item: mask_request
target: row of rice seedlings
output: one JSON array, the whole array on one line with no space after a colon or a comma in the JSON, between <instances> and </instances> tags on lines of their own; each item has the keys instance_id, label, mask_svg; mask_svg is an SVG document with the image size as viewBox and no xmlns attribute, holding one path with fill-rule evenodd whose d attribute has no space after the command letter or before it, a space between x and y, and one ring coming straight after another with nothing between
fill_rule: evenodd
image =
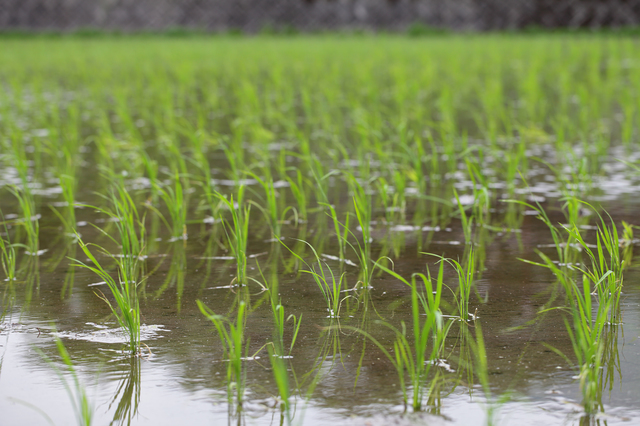
<instances>
[{"instance_id":1,"label":"row of rice seedlings","mask_svg":"<svg viewBox=\"0 0 640 426\"><path fill-rule=\"evenodd\" d=\"M447 132L457 132L462 120L457 115L464 117L465 111L461 106L476 98L486 99L480 114L488 119L500 117L499 121L521 121L528 126L536 119L541 122L533 122L536 128L544 126L545 116L552 116L539 111L549 112L554 104L540 103L541 93L549 91L568 95L566 97L558 96L567 111L568 122L571 117L570 112L576 109L569 105L570 94L578 87L607 81L609 85L614 84L612 78L621 74L620 70L604 77L598 76L585 81L584 75L571 79L575 70L567 66L564 58L557 60L559 53L557 48L550 48L547 53L537 49L538 58L523 58L518 54L513 55L520 61L513 64L508 61L513 57L506 57L507 52L514 54L513 46L503 50L506 56L497 55L495 69L490 70L480 61L472 61L469 65L475 68L480 78L472 79L462 77L460 73L446 73L457 60L451 60L451 54L441 47L432 46L433 55L440 56L448 61L438 61L438 66L422 64L424 68L414 76L411 83L403 82L394 78L393 83L400 89L410 84L418 87L433 78L442 77L442 81L461 83L460 91L454 96L444 91L440 94L435 93L434 99L438 99L438 105L433 105L431 101L414 112L408 106L416 102L417 93L411 94L405 90L400 90L404 95L393 94L398 108L386 108L387 102L374 102L383 99L388 91L376 86L362 94L352 91L341 99L339 90L335 87L346 87L338 84L341 79L349 81L361 78L375 86L385 76L385 72L380 72L369 75L365 74L375 67L376 62L382 60L381 56L372 57L360 67L349 70L345 65L351 62L342 57L346 68L338 68L335 72L322 74L319 70L300 82L308 87L310 81L331 89L323 98L312 92L313 99L304 103L305 117L311 129L317 128L323 123L328 121L335 124L328 129L334 128L340 117L335 110L327 107L333 100L339 105L359 106L365 101L374 101L373 105L382 105L370 114L365 112L365 121L369 126L359 126L357 131L366 135L379 131L380 125L373 119L382 112L394 116L401 111L411 111L408 128L415 128L416 117L425 117L438 110L444 113ZM242 86L237 83L233 84L227 77L216 83L216 93L223 91L232 96L226 97L216 97L208 96L204 102L207 108L233 105L233 111L240 116L259 117L251 123L260 122L261 129L265 127L264 123L272 123L266 119L279 118L273 123L289 123L295 110L295 97L290 95L294 90L286 82L293 80L297 83L301 80L294 75L289 79L281 77L275 80L278 85L273 90L262 91L249 85ZM533 62L537 65L531 69L538 69L540 57L555 58L554 64L560 63L565 66L553 70L563 76L568 74L569 78L557 79L562 84L552 84L547 74L532 75L530 69L524 63ZM139 106L158 112L171 105L171 96L154 95L146 97L144 101L138 101ZM606 113L610 107L594 102L588 104L588 117ZM416 64L402 63L398 68L403 71L393 72L402 75L413 69L420 70L418 64L424 60L418 56ZM193 82L194 76L178 71L172 71L179 76L179 81L184 89ZM249 79L258 73L260 64L242 68ZM165 75L156 75L153 82L162 85L171 76L170 72ZM588 69L595 69L593 62L603 60L597 54L584 60L589 64ZM178 103L187 104L193 101L193 95L178 95ZM607 66L615 65L621 54L617 52L605 62ZM518 105L513 108L512 95L521 96L523 109ZM584 51L580 43L574 43L576 47L574 51L579 60ZM508 133L508 129L518 126L506 126L493 131L496 137L502 132ZM277 95L277 99L285 104L280 106L266 95L272 96ZM192 107L201 117L203 107L197 104L198 108ZM142 71L132 76L139 79L146 77ZM598 87L598 94L594 98L605 96ZM284 125L284 130L291 133L290 126ZM276 71L271 71L266 78L271 78ZM480 90L492 86L497 90ZM224 88L225 83L231 83L231 88ZM163 125L167 130L175 126ZM413 47L408 47L405 51L413 51ZM226 101L215 100L211 98L222 98ZM402 52L396 54L400 57L405 56ZM362 109L354 109L362 115ZM539 104L534 106L530 104L535 101ZM155 117L166 117L158 113ZM382 126L383 133L389 131ZM132 103L130 96L125 100ZM152 106L153 101L157 103L157 107ZM171 114L173 122L176 114ZM213 124L221 120L212 120ZM617 87L614 93L621 90ZM491 43L499 43L495 39ZM245 126L237 126L240 130ZM606 98L611 102L611 96ZM511 113L505 115L505 110Z\"/></svg>"},{"instance_id":2,"label":"row of rice seedlings","mask_svg":"<svg viewBox=\"0 0 640 426\"><path fill-rule=\"evenodd\" d=\"M592 415L603 409L602 402L602 370L606 355L605 338L607 326L615 326L619 321L619 303L621 294L623 265L619 253L620 245L615 227L608 227L602 217L596 234L597 243L595 253L584 239L575 222L561 228L567 233L565 239L560 230L552 224L544 210L538 205L539 217L551 230L558 260L554 261L548 256L538 250L542 263L526 261L547 268L554 274L566 293L566 306L541 309L540 314L555 309L560 309L568 313L569 318L564 318L565 325L570 338L578 365L582 403L586 413ZM591 268L579 266L575 255L568 254L577 245L587 254L591 263ZM565 355L555 348L547 346L567 360L568 364L574 365ZM574 208L585 202L570 203L570 208ZM575 271L580 271L582 286L578 285L579 279ZM595 295L598 303L594 305L592 299Z\"/></svg>"},{"instance_id":3,"label":"row of rice seedlings","mask_svg":"<svg viewBox=\"0 0 640 426\"><path fill-rule=\"evenodd\" d=\"M113 254L95 243L85 243L78 234L78 240L80 247L91 263L85 263L77 259L73 259L75 265L92 271L104 281L110 290L115 301L115 306L103 293L97 295L106 302L127 337L129 350L133 354L139 353L141 344L140 335L141 320L138 294L137 289L141 285L144 274L145 238L144 216L140 217L134 202L129 194L121 183L111 195L112 210L108 210L94 207L114 220L118 233L118 237L113 237L101 230L103 234L122 249L120 254ZM101 254L106 256L115 262L117 269L117 278L114 278L91 251L90 246L96 247Z\"/></svg>"}]
</instances>

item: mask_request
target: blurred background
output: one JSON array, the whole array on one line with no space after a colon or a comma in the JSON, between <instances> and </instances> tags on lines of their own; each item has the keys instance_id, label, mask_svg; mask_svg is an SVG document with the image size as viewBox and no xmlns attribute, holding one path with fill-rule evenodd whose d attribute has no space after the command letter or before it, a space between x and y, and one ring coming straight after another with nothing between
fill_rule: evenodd
<instances>
[{"instance_id":1,"label":"blurred background","mask_svg":"<svg viewBox=\"0 0 640 426\"><path fill-rule=\"evenodd\" d=\"M0 31L121 31L125 32L158 31L256 32L307 32L327 30L374 30L405 31L416 33L445 30L474 31L547 28L623 28L637 25L640 19L640 0L352 0L91 0L1 0L0 5Z\"/></svg>"}]
</instances>

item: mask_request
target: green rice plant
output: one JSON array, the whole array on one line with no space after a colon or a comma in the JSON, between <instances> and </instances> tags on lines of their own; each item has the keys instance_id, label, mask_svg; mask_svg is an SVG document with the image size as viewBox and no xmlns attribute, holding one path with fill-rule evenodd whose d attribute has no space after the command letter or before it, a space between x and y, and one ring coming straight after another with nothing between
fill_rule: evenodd
<instances>
[{"instance_id":1,"label":"green rice plant","mask_svg":"<svg viewBox=\"0 0 640 426\"><path fill-rule=\"evenodd\" d=\"M577 226L565 227L566 231L579 245L584 253L589 257L591 268L575 267L588 278L595 288L594 292L600 305L607 307L610 324L618 324L620 320L620 302L623 285L623 276L624 264L620 254L621 243L615 226L608 226L603 217L598 214L600 221L596 234L596 243L595 250L584 239ZM592 208L589 204L582 202L583 204Z\"/></svg>"},{"instance_id":2,"label":"green rice plant","mask_svg":"<svg viewBox=\"0 0 640 426\"><path fill-rule=\"evenodd\" d=\"M115 301L115 307L104 294L97 295L105 301L116 318L118 323L126 334L129 348L132 354L137 354L141 348L140 333L141 320L137 287L142 283L144 271L143 267L145 234L144 225L144 218L139 217L134 202L123 186L118 186L111 196L113 211L97 208L97 210L108 215L113 218L119 235L117 239L102 231L112 242L120 246L121 254L113 254L98 245L84 242L78 233L77 236L78 242L83 252L89 259L92 264L87 264L76 259L71 259L75 265L91 271L100 277L107 285ZM104 254L115 262L117 270L117 280L102 265L91 251L90 246L96 247L100 253Z\"/></svg>"},{"instance_id":3,"label":"green rice plant","mask_svg":"<svg viewBox=\"0 0 640 426\"><path fill-rule=\"evenodd\" d=\"M329 204L321 203L320 205L325 207L330 211L326 214L332 219L332 221L337 238L338 245L339 251L339 260L343 262L346 260L345 254L348 243L349 225L349 216L347 213L344 224L340 223L338 217L337 212L334 206ZM343 228L341 231L341 227Z\"/></svg>"},{"instance_id":4,"label":"green rice plant","mask_svg":"<svg viewBox=\"0 0 640 426\"><path fill-rule=\"evenodd\" d=\"M243 369L242 361L248 357L249 339L245 339L246 315L246 303L243 301L239 302L235 325L229 318L216 314L201 301L196 301L201 313L213 323L217 331L223 350L225 360L227 363L227 392L229 404L235 403L236 406L241 412L244 399L244 395L246 383L246 370Z\"/></svg>"},{"instance_id":5,"label":"green rice plant","mask_svg":"<svg viewBox=\"0 0 640 426\"><path fill-rule=\"evenodd\" d=\"M392 330L395 335L393 351L389 350L370 334L362 330L355 329L375 344L389 360L397 372L403 394L405 410L409 403L409 387L411 391L411 400L410 404L414 411L420 411L423 407L424 398L432 393L440 383L440 376L439 372L429 381L429 376L433 366L437 364L444 351L444 343L452 325L452 321L445 320L440 310L440 303L443 285L443 264L441 261L434 289L433 280L429 270L426 275L419 273L413 274L410 281L382 265L378 266L383 270L410 287L411 291L412 337L403 320L399 329L385 322L380 323ZM423 292L418 292L419 280L424 286ZM409 383L405 382L407 374L409 378Z\"/></svg>"},{"instance_id":6,"label":"green rice plant","mask_svg":"<svg viewBox=\"0 0 640 426\"><path fill-rule=\"evenodd\" d=\"M216 195L222 203L230 211L232 218L232 227L228 222L223 219L223 223L231 251L236 260L236 276L233 281L240 286L248 284L247 269L247 249L250 209L250 205L243 206L244 186L240 186L238 190L237 200L235 203L233 196L227 198L221 194L216 192Z\"/></svg>"},{"instance_id":7,"label":"green rice plant","mask_svg":"<svg viewBox=\"0 0 640 426\"><path fill-rule=\"evenodd\" d=\"M187 272L186 267L187 261L185 249L182 245L174 245L172 248L170 267L166 277L159 288L155 292L154 298L158 299L161 295L165 293L168 288L175 287L176 293L176 304L177 312L180 313L182 305L182 298L184 290L185 279Z\"/></svg>"},{"instance_id":8,"label":"green rice plant","mask_svg":"<svg viewBox=\"0 0 640 426\"><path fill-rule=\"evenodd\" d=\"M154 188L160 195L164 202L169 213L170 218L170 222L162 215L158 209L153 206L148 206L157 213L162 219L165 224L172 234L171 241L186 241L188 237L187 232L187 222L186 218L188 203L183 188L180 175L176 172L173 178L173 187L169 186L164 187L159 184L157 180L153 182Z\"/></svg>"},{"instance_id":9,"label":"green rice plant","mask_svg":"<svg viewBox=\"0 0 640 426\"><path fill-rule=\"evenodd\" d=\"M27 241L25 245L27 254L35 256L39 255L39 217L36 213L35 202L31 192L14 186L15 187L9 187L9 191L15 196L19 203L22 215L22 219L20 219L19 224L22 225L26 233Z\"/></svg>"},{"instance_id":10,"label":"green rice plant","mask_svg":"<svg viewBox=\"0 0 640 426\"><path fill-rule=\"evenodd\" d=\"M475 320L477 315L469 311L469 306L471 295L473 291L477 265L476 260L476 250L470 246L465 252L464 260L461 263L453 259L445 258L441 256L430 254L439 258L441 263L445 262L454 267L458 278L458 287L455 293L456 299L458 317L461 321L466 322L470 319Z\"/></svg>"},{"instance_id":11,"label":"green rice plant","mask_svg":"<svg viewBox=\"0 0 640 426\"><path fill-rule=\"evenodd\" d=\"M137 277L128 274L133 273L124 258L116 258L101 247L97 246L102 253L113 258L118 266L118 280L114 279L109 272L108 273L89 249L89 244L84 243L81 237L77 235L78 242L83 252L89 259L93 265L86 264L76 259L72 259L77 266L84 268L93 272L101 278L107 285L111 292L115 302L115 307L111 302L104 294L97 294L102 300L106 302L121 328L126 335L130 352L135 355L140 351L141 340L140 339L140 330L141 322L138 296L136 290L138 284Z\"/></svg>"},{"instance_id":12,"label":"green rice plant","mask_svg":"<svg viewBox=\"0 0 640 426\"><path fill-rule=\"evenodd\" d=\"M297 219L296 224L308 221L308 200L306 190L308 183L307 181L299 169L295 169L295 180L289 176L286 176L286 179L289 184L290 189L296 201L296 205L295 210Z\"/></svg>"},{"instance_id":13,"label":"green rice plant","mask_svg":"<svg viewBox=\"0 0 640 426\"><path fill-rule=\"evenodd\" d=\"M351 296L342 296L342 292L346 285L345 272L338 277L326 263L322 262L319 255L313 246L307 242L303 241L313 252L316 262L310 265L297 253L281 242L291 253L291 254L307 267L307 269L302 269L301 272L311 275L317 285L326 304L329 318L340 318L340 313L342 302Z\"/></svg>"},{"instance_id":14,"label":"green rice plant","mask_svg":"<svg viewBox=\"0 0 640 426\"><path fill-rule=\"evenodd\" d=\"M281 212L278 200L279 195L274 186L273 178L268 178L262 179L254 173L248 172L249 175L255 179L260 185L263 188L265 197L264 200L264 207L258 203L252 202L258 209L262 211L270 226L272 233L275 238L280 238L281 234L281 224L283 220L283 216L286 214L286 210Z\"/></svg>"},{"instance_id":15,"label":"green rice plant","mask_svg":"<svg viewBox=\"0 0 640 426\"><path fill-rule=\"evenodd\" d=\"M473 208L473 218L478 226L483 226L490 221L491 197L489 191L489 183L487 177L481 173L478 166L467 158L465 161L467 166L469 176L473 185L472 187L474 199ZM456 200L459 204L459 198L456 193ZM464 214L461 210L461 215Z\"/></svg>"},{"instance_id":16,"label":"green rice plant","mask_svg":"<svg viewBox=\"0 0 640 426\"><path fill-rule=\"evenodd\" d=\"M567 312L570 319L564 318L565 326L569 335L578 366L583 405L587 414L591 415L602 409L602 392L601 369L604 357L604 340L605 327L610 324L615 324L618 319L611 311L619 301L619 294L622 282L622 266L619 260L619 244L615 228L609 230L601 217L601 226L598 230L597 254L584 241L577 226L563 227L567 234L583 248L591 260L592 269L566 265L564 253L568 244L564 242L558 229L552 226L546 214L542 210L542 218L552 231L557 252L561 259L557 263L540 251L541 263L525 261L549 269L558 279L565 291L567 300L564 307L552 307L539 310L540 314L556 309ZM575 270L582 272L582 289L577 285ZM553 347L545 345L568 361L573 364L566 356ZM592 300L594 294L599 295L594 317L594 306ZM605 251L610 256L607 262Z\"/></svg>"},{"instance_id":17,"label":"green rice plant","mask_svg":"<svg viewBox=\"0 0 640 426\"><path fill-rule=\"evenodd\" d=\"M2 224L4 228L4 232L6 239L0 235L0 251L2 266L6 279L6 281L16 281L16 268L17 260L15 248L16 246L20 247L20 244L12 244L10 240L7 225L1 210L0 211L0 219L2 219Z\"/></svg>"},{"instance_id":18,"label":"green rice plant","mask_svg":"<svg viewBox=\"0 0 640 426\"><path fill-rule=\"evenodd\" d=\"M603 304L598 304L594 318L590 280L585 274L582 281L582 289L572 280L562 280L566 290L569 295L569 306L557 308L568 312L570 319L564 318L566 328L572 343L574 355L577 361L579 384L582 395L582 404L587 414L592 415L602 410L602 389L601 370L603 366L605 347L605 331L608 320L610 307ZM574 365L564 354L552 346L546 346L567 360L569 364Z\"/></svg>"}]
</instances>

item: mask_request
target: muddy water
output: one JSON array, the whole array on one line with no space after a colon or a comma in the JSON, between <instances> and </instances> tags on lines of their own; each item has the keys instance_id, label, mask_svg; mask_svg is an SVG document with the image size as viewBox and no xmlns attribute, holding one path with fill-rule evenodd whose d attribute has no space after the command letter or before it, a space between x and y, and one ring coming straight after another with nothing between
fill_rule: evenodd
<instances>
[{"instance_id":1,"label":"muddy water","mask_svg":"<svg viewBox=\"0 0 640 426\"><path fill-rule=\"evenodd\" d=\"M226 314L238 296L237 289L228 289L235 265L220 253L205 257L206 239L192 237L184 248L181 242L165 245L157 251L168 255L149 256L147 268L156 269L144 286L143 301L145 356L133 359L122 352L122 339L105 303L94 294L97 279L86 271L76 270L72 296L61 298L61 288L70 269L66 261L54 262L63 255L80 256L63 240L49 239L46 225L41 239L47 252L27 266L40 274L30 283L2 284L16 296L0 328L0 410L3 424L71 424L75 422L69 397L54 368L64 369L53 341L56 332L67 347L95 410L96 424L219 424L227 422L249 424L280 424L280 411L275 406L276 391L265 349L243 364L247 372L246 405L240 418L229 415L221 347L212 326L198 310L195 301L200 299L216 312ZM485 424L488 404L482 390L455 371L442 370L451 381L431 403L427 413L402 416L402 398L395 370L371 342L363 346L363 339L347 327L363 327L385 344L391 344L392 334L375 320L383 318L395 324L410 318L408 288L396 280L384 275L374 278L371 289L350 294L338 321L327 318L326 306L314 281L308 275L285 271L289 257L283 247L254 238L250 245L252 275L257 276L258 262L267 275L275 269L285 311L302 317L302 327L290 361L291 373L301 381L308 372L320 372L321 378L309 398L299 395L295 399L295 421L306 424L449 424ZM498 406L498 424L580 423L580 393L575 371L559 356L541 344L548 343L571 357L571 345L560 315L552 312L536 322L537 312L548 300L553 278L543 269L518 261L516 257L535 259L534 249L550 242L547 229L533 216L525 217L520 233L497 236L487 243L485 268L476 284L479 297L471 300L481 322L487 347L492 396L511 395ZM607 424L640 422L640 289L637 272L625 275L624 322L613 345L620 359L614 365L613 382L604 392L605 415L598 420ZM245 290L253 308L247 326L251 355L272 338L271 313L266 294L256 285ZM406 276L434 265L434 258L418 254L416 241L427 237L423 230L405 235L403 256L396 260L396 271ZM435 232L421 250L457 258L463 254L462 236L453 221L449 228ZM346 272L347 283L355 284L358 269L327 258L329 268ZM184 282L166 280L171 277L173 260L185 258ZM458 370L455 361L460 355L454 328L449 340L451 370ZM628 218L629 209L619 205L617 217ZM455 285L454 271L447 271L447 284ZM345 325L341 331L327 332L323 327ZM201 227L194 225L189 235L197 235ZM331 253L333 248L328 241L325 252Z\"/></svg>"},{"instance_id":2,"label":"muddy water","mask_svg":"<svg viewBox=\"0 0 640 426\"><path fill-rule=\"evenodd\" d=\"M133 358L123 353L123 339L107 306L94 292L107 290L91 272L71 268L65 257L83 258L72 240L60 234L59 222L45 206L58 200L56 191L40 196L42 257L21 257L21 282L3 283L5 316L0 327L0 424L74 424L71 399L56 371L66 371L56 349L54 337L59 336L67 348L95 411L95 424L280 424L282 419L275 397L277 393L264 344L272 339L271 312L267 295L257 284L245 289L230 287L236 266L217 241L216 226L202 222L189 225L189 241L170 243L162 230L155 236L146 266L152 273L141 289L142 297L144 356ZM490 402L478 383L471 383L457 362L462 356L456 324L447 342L448 365L439 367L447 381L422 413L403 415L402 395L394 368L377 347L353 331L353 327L366 330L389 348L394 336L378 320L383 319L397 326L410 319L409 288L385 274L376 275L370 289L346 292L339 319L331 319L316 283L308 274L298 274L290 254L281 244L268 241L269 233L261 219L255 219L249 244L250 274L260 280L259 268L271 283L277 279L285 312L302 318L301 330L289 360L294 399L294 423L313 425L338 424L486 424L488 407L497 408L496 424L583 424L577 373L565 360L542 343L553 346L573 360L571 344L560 313L552 311L542 317L537 313L550 299L555 279L546 270L516 259L537 260L536 249L552 253L549 231L534 215L525 215L518 232L490 231L481 243L487 256L471 304L484 331L492 396ZM592 421L609 424L640 424L640 274L632 269L625 276L622 325L612 334L610 376L603 393L605 413ZM436 258L420 253L427 252L460 259L464 251L464 238L457 219L440 226L415 214L404 224L374 226L374 254L384 253L384 241L400 241L400 256L394 260L396 271L404 276L434 268ZM247 373L246 403L240 416L227 403L226 367L219 341L211 323L198 310L195 300L201 300L216 313L228 314L240 296L252 306L247 325L250 359L243 362ZM597 183L593 198L602 201L617 222L635 220L637 182L615 170ZM348 291L358 280L358 268L332 259L338 252L323 215L308 222L306 229L286 227L284 243L293 249L298 237L323 247L327 266L337 273L345 273ZM76 210L82 237L107 244L88 223L104 224L104 218L89 209ZM533 193L546 199L545 208L557 206L557 187L546 179L532 182ZM446 270L446 283L454 289L457 281L452 270ZM73 280L72 295L61 296L63 286ZM307 394L310 381L319 374L314 392ZM563 222L562 214L552 213L553 222ZM78 196L90 200L91 192L87 190ZM5 213L16 207L7 199ZM292 339L290 323L284 341Z\"/></svg>"}]
</instances>

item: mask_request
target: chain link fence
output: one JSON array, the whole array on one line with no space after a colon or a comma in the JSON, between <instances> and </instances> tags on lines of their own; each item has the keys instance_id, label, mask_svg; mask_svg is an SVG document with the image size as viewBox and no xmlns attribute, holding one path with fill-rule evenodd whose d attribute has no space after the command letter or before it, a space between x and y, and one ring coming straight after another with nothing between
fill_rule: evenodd
<instances>
[{"instance_id":1,"label":"chain link fence","mask_svg":"<svg viewBox=\"0 0 640 426\"><path fill-rule=\"evenodd\" d=\"M534 26L545 28L592 28L632 26L640 24L640 0L0 0L0 30L39 30L70 31L82 29L133 31L165 30L179 28L218 31L240 30L246 32L256 32L266 28L305 31L349 29L364 29L401 31L416 25L457 30L487 30L516 29Z\"/></svg>"}]
</instances>

